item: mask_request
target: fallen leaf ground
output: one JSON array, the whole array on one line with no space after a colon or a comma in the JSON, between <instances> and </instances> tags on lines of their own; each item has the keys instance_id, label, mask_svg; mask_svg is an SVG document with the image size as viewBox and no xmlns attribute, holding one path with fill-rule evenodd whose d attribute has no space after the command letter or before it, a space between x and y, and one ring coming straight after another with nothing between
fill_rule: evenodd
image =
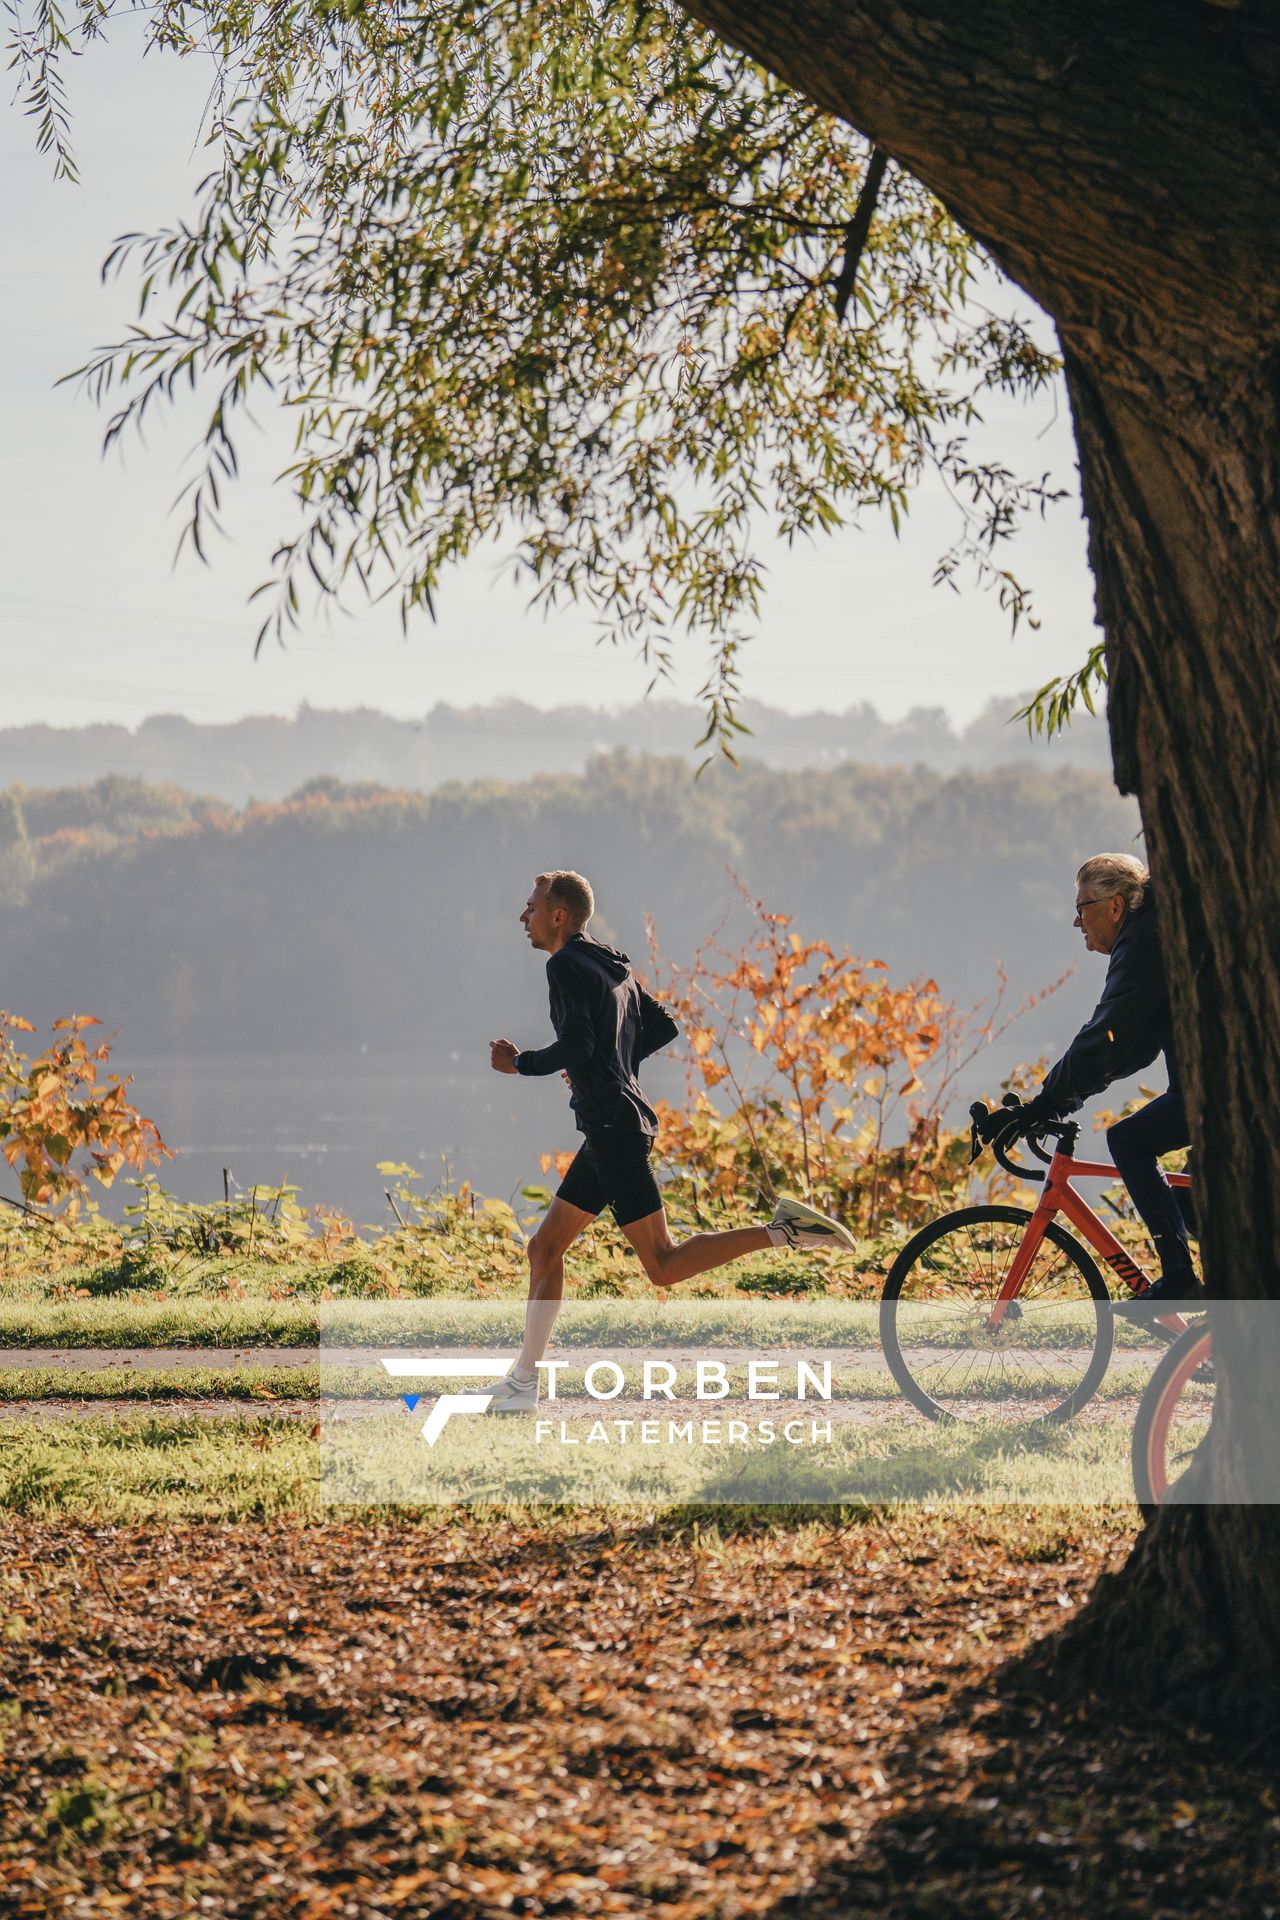
<instances>
[{"instance_id":1,"label":"fallen leaf ground","mask_svg":"<svg viewBox=\"0 0 1280 1920\"><path fill-rule=\"evenodd\" d=\"M1070 1619L1100 1570L1130 1544L1132 1521L1105 1513L1043 1520L1007 1511L805 1523L653 1521L386 1520L369 1524L150 1524L130 1529L13 1519L0 1523L0 1911L17 1915L274 1916L658 1915L660 1920L800 1916L1258 1915L1280 1912L1274 1757L1189 1738L1176 1719L1145 1724L1040 1697L1020 1656L1031 1640Z\"/></svg>"}]
</instances>

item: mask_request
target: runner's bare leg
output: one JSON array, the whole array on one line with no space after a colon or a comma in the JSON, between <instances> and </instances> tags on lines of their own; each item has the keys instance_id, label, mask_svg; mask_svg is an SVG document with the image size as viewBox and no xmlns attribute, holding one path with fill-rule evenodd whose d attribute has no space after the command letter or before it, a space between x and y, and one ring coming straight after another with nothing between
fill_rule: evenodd
<instances>
[{"instance_id":1,"label":"runner's bare leg","mask_svg":"<svg viewBox=\"0 0 1280 1920\"><path fill-rule=\"evenodd\" d=\"M530 1270L530 1284L526 1312L524 1343L511 1371L522 1378L535 1376L537 1364L544 1358L562 1302L564 1287L564 1255L573 1242L596 1217L555 1197L527 1248Z\"/></svg>"},{"instance_id":2,"label":"runner's bare leg","mask_svg":"<svg viewBox=\"0 0 1280 1920\"><path fill-rule=\"evenodd\" d=\"M730 1263L747 1255L770 1248L774 1243L767 1227L754 1227L696 1234L678 1244L672 1240L664 1210L660 1209L623 1227L623 1232L637 1253L650 1280L657 1286L669 1286Z\"/></svg>"}]
</instances>

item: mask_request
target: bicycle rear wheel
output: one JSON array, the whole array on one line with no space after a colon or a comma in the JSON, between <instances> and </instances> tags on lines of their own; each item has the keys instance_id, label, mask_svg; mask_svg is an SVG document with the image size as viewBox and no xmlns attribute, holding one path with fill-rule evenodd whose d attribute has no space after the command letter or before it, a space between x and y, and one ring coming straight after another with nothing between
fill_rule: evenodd
<instances>
[{"instance_id":1,"label":"bicycle rear wheel","mask_svg":"<svg viewBox=\"0 0 1280 1920\"><path fill-rule=\"evenodd\" d=\"M982 1420L1022 1426L1068 1420L1093 1397L1109 1365L1114 1339L1107 1287L1095 1263L1076 1240L1051 1222L1018 1294L994 1329L989 1317L1032 1217L1026 1209L993 1204L962 1209L928 1224L902 1249L887 1278L880 1308L881 1344L895 1381L913 1405L933 1420Z\"/></svg>"},{"instance_id":2,"label":"bicycle rear wheel","mask_svg":"<svg viewBox=\"0 0 1280 1920\"><path fill-rule=\"evenodd\" d=\"M1212 1360L1212 1341L1208 1323L1198 1322L1186 1328L1166 1350L1152 1374L1140 1402L1132 1439L1132 1463L1136 1499L1144 1514L1150 1516L1160 1504L1172 1496L1207 1433L1212 1415L1215 1387Z\"/></svg>"}]
</instances>

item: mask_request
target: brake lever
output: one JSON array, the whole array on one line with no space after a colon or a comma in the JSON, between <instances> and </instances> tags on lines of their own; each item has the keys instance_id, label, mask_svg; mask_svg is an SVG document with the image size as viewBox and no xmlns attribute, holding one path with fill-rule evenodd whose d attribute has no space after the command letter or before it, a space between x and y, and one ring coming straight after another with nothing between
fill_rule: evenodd
<instances>
[{"instance_id":1,"label":"brake lever","mask_svg":"<svg viewBox=\"0 0 1280 1920\"><path fill-rule=\"evenodd\" d=\"M1013 1127L1004 1129L995 1134L991 1142L992 1150L999 1165L1006 1171L1022 1181L1043 1182L1045 1175L1029 1168L1010 1157L1012 1150L1027 1137L1020 1134L1015 1121Z\"/></svg>"},{"instance_id":2,"label":"brake lever","mask_svg":"<svg viewBox=\"0 0 1280 1920\"><path fill-rule=\"evenodd\" d=\"M971 1140L970 1165L977 1160L985 1149L986 1143L980 1130L982 1122L988 1117L989 1111L983 1103L975 1102L970 1106Z\"/></svg>"}]
</instances>

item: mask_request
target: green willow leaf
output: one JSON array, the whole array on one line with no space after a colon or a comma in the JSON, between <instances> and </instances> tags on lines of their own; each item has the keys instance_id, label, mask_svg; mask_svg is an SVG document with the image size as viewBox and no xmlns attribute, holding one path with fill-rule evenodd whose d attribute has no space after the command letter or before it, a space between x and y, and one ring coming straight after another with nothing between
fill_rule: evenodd
<instances>
[{"instance_id":1,"label":"green willow leaf","mask_svg":"<svg viewBox=\"0 0 1280 1920\"><path fill-rule=\"evenodd\" d=\"M267 635L295 624L308 597L358 592L431 612L445 571L497 536L544 610L574 598L663 675L676 631L699 633L709 645L708 740L730 748L737 651L759 611L765 571L755 543L770 522L790 540L883 507L897 527L912 486L934 469L955 497L959 533L936 576L954 586L962 565L995 590L1012 623L1033 618L1027 590L993 556L1025 515L1059 496L1047 476L1021 477L969 448L985 392L1039 393L1059 365L1023 321L1000 319L970 296L987 263L942 205L895 165L887 171L844 322L833 298L869 158L866 142L662 0L430 0L408 13L394 0L160 0L146 12L150 44L180 54L211 48L220 72L207 131L216 162L187 220L116 243L107 270L136 272L145 291L136 326L78 370L95 394L121 393L113 439L183 374L215 386L202 478L188 494L188 536L201 551L216 502L216 475L234 472L233 416L264 388L295 416L294 531L276 547ZM50 0L39 0L13 43L32 100L52 101L70 38ZM80 35L103 33L129 0L82 0Z\"/></svg>"}]
</instances>

